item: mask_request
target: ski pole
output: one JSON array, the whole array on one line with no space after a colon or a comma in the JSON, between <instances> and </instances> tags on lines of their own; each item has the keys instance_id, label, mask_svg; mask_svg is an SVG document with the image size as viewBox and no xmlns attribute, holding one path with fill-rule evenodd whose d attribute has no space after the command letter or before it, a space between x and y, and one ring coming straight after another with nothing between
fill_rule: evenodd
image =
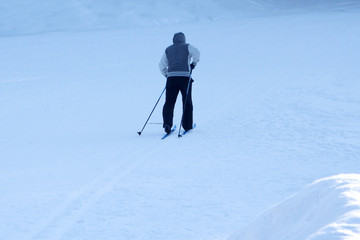
<instances>
[{"instance_id":1,"label":"ski pole","mask_svg":"<svg viewBox=\"0 0 360 240\"><path fill-rule=\"evenodd\" d=\"M162 92L155 105L146 121L141 131L137 132L139 135L139 137L142 133L150 118L155 109L163 94L166 88L166 85Z\"/></svg>"},{"instance_id":2,"label":"ski pole","mask_svg":"<svg viewBox=\"0 0 360 240\"><path fill-rule=\"evenodd\" d=\"M178 135L178 137L182 137L182 135L180 134L181 126L182 128L183 119L186 107L186 105L188 97L189 89L190 89L191 79L192 70L191 68L189 79L187 88L186 95L183 108L183 111L180 124Z\"/></svg>"}]
</instances>

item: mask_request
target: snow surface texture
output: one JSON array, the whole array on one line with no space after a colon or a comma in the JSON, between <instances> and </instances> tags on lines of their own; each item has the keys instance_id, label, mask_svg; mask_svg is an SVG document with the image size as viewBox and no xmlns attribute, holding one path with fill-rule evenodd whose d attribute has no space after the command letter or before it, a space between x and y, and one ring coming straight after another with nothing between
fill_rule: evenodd
<instances>
[{"instance_id":1,"label":"snow surface texture","mask_svg":"<svg viewBox=\"0 0 360 240\"><path fill-rule=\"evenodd\" d=\"M86 9L101 13L99 18L107 29L90 31L96 24L90 26L73 19L84 19L67 2L47 1L40 5L37 1L1 1L1 29L0 52L0 240L21 239L47 240L60 239L148 240L226 239L238 229L244 229L256 216L299 191L303 197L302 188L315 180L339 174L360 174L360 69L358 65L360 53L360 15L355 1L347 1L346 7L333 0L320 11L308 10L309 6L299 6L300 1L284 5L285 1L273 1L271 8L284 13L280 15L262 15L223 21L199 21L156 24L133 28L131 23L124 23L125 28L110 28L115 15L103 15L105 7L110 14L119 3L131 6L131 2L108 1L111 7L89 1ZM194 71L193 99L196 130L179 140L175 134L165 140L159 140L163 134L161 112L162 100L140 138L136 132L140 130L164 87L165 81L158 69L158 63L164 50L171 42L173 33L185 31L188 41L201 50L201 61ZM346 216L359 216L343 205L350 199L337 194L347 193L336 188L335 180L321 180L316 190L332 193L334 210L323 215L305 207L318 203L318 195L311 195L292 210L297 214L299 208L315 215L299 219L284 226L279 235L291 232L297 226L308 226L308 220L320 219L324 225L343 223L345 227L325 228L323 239L343 239L342 231L346 226L348 235L357 234L359 222L357 217L347 221ZM159 15L146 11L146 2L135 1L140 4L130 12L134 17L145 13L156 22ZM199 9L200 16L218 16L218 8L213 12ZM180 122L181 106L179 102L175 110L174 123ZM235 1L224 1L232 11L236 11ZM335 178L348 182L352 176L340 175ZM164 7L159 0L159 12L175 6ZM26 33L44 32L44 34L21 36ZM25 13L37 10L32 19ZM179 13L186 13L186 7L179 7ZM247 232L260 227L252 224ZM316 229L308 234L321 233ZM249 12L256 11L249 4ZM259 8L270 8L267 3ZM269 231L269 237L277 234Z\"/></svg>"},{"instance_id":2,"label":"snow surface texture","mask_svg":"<svg viewBox=\"0 0 360 240\"><path fill-rule=\"evenodd\" d=\"M111 28L115 27L126 28L137 26L149 26L169 24L188 22L192 23L202 20L212 20L222 18L229 14L231 8L235 7L238 8L242 7L247 10L243 12L237 12L237 14L250 14L262 8L248 0L241 3L232 3L235 1L229 1L219 4L222 1L206 0L194 1L186 0L182 1L172 0L154 0L150 1L146 0L127 1L105 0L70 0L28 1L16 0L14 1L2 1L0 9L0 36L37 33L51 31L78 30L88 29Z\"/></svg>"},{"instance_id":3,"label":"snow surface texture","mask_svg":"<svg viewBox=\"0 0 360 240\"><path fill-rule=\"evenodd\" d=\"M3 36L27 34L39 33L53 31L62 31L92 29L115 28L113 27L124 28L144 26L160 26L166 24L182 23L186 22L194 24L203 21L208 21L264 15L275 14L296 9L325 9L340 10L360 7L360 2L353 0L310 0L306 1L300 0L245 0L241 1L235 0L184 0L180 1L176 0L136 0L132 1L116 0L51 0L47 1L27 0L13 0L11 1L1 1L0 6L0 37Z\"/></svg>"},{"instance_id":4,"label":"snow surface texture","mask_svg":"<svg viewBox=\"0 0 360 240\"><path fill-rule=\"evenodd\" d=\"M355 240L360 239L360 174L352 175L340 175L319 180L310 185L285 201L275 206L261 215L242 232L233 236L228 240L283 240L287 239L298 240L336 240L340 239Z\"/></svg>"}]
</instances>

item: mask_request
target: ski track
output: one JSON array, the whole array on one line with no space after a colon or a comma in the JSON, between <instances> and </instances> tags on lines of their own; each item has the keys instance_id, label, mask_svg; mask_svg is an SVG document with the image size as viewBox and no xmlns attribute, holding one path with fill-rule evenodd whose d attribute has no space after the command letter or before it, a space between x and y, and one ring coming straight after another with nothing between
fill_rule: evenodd
<instances>
[{"instance_id":1,"label":"ski track","mask_svg":"<svg viewBox=\"0 0 360 240\"><path fill-rule=\"evenodd\" d=\"M147 159L161 149L153 147L158 144L155 141L154 143L138 151L128 158L118 162L112 166L103 174L77 192L72 193L70 197L65 201L45 219L39 222L32 230L28 236L23 239L27 240L36 239L59 240L72 228L93 205L97 203L102 196L112 190L113 188L119 181L127 176Z\"/></svg>"}]
</instances>

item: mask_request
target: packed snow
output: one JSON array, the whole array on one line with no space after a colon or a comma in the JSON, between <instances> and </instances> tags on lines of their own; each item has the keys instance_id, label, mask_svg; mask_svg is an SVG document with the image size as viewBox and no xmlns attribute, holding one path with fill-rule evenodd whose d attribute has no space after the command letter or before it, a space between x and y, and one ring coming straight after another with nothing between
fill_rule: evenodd
<instances>
[{"instance_id":1,"label":"packed snow","mask_svg":"<svg viewBox=\"0 0 360 240\"><path fill-rule=\"evenodd\" d=\"M359 239L360 165L360 69L358 65L360 53L360 10L358 1L285 1L281 0L243 1L183 1L176 6L176 1L119 1L73 0L41 2L30 0L1 2L0 10L0 239L65 239L184 240L188 239L275 240ZM163 96L142 136L138 134L165 85L165 78L160 74L158 63L166 47L171 44L173 33L183 31L189 42L201 51L201 59L194 71L193 100L196 129L181 139L174 135L160 141L163 135L161 111L164 100ZM179 126L181 117L181 105L178 100L173 121Z\"/></svg>"},{"instance_id":2,"label":"packed snow","mask_svg":"<svg viewBox=\"0 0 360 240\"><path fill-rule=\"evenodd\" d=\"M283 240L287 239L298 240L323 240L342 239L353 240L360 239L360 174L347 174L326 178L316 181L285 201L273 207L261 215L242 232L236 234L228 240Z\"/></svg>"}]
</instances>

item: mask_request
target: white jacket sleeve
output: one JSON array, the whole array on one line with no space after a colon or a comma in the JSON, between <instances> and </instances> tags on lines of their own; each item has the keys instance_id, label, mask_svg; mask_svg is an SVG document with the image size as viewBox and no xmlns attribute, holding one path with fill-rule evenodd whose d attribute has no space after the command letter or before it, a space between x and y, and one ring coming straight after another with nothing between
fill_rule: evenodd
<instances>
[{"instance_id":1,"label":"white jacket sleeve","mask_svg":"<svg viewBox=\"0 0 360 240\"><path fill-rule=\"evenodd\" d=\"M196 64L195 65L200 61L200 53L198 49L190 44L188 45L189 57L189 61L190 61L192 57L192 62Z\"/></svg>"},{"instance_id":2,"label":"white jacket sleeve","mask_svg":"<svg viewBox=\"0 0 360 240\"><path fill-rule=\"evenodd\" d=\"M167 58L166 53L164 53L160 61L159 66L161 72L166 78L168 74L168 62Z\"/></svg>"}]
</instances>

